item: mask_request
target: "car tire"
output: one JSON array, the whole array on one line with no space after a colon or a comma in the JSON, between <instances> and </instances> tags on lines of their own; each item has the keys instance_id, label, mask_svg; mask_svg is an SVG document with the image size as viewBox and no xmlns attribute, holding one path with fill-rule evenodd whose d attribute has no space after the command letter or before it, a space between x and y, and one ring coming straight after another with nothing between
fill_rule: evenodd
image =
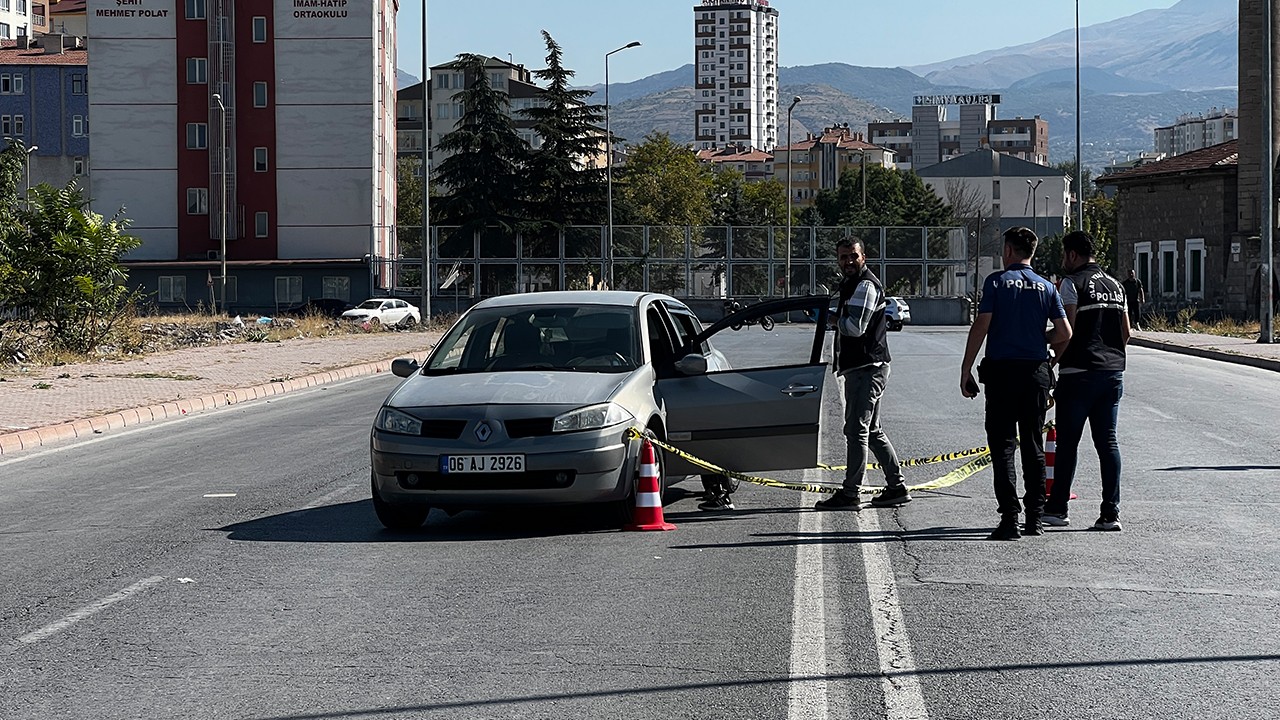
<instances>
[{"instance_id":1,"label":"car tire","mask_svg":"<svg viewBox=\"0 0 1280 720\"><path fill-rule=\"evenodd\" d=\"M775 322L772 317L766 315L761 318L760 323L762 327L765 331L770 331L775 327Z\"/></svg>"},{"instance_id":2,"label":"car tire","mask_svg":"<svg viewBox=\"0 0 1280 720\"><path fill-rule=\"evenodd\" d=\"M406 315L400 323L400 326L404 328L410 328L415 326L418 322L416 318L412 315Z\"/></svg>"},{"instance_id":3,"label":"car tire","mask_svg":"<svg viewBox=\"0 0 1280 720\"><path fill-rule=\"evenodd\" d=\"M376 480L371 474L371 495L375 513L385 528L394 531L412 531L422 526L430 512L431 507L424 505L400 505L389 503L382 499L378 491Z\"/></svg>"},{"instance_id":4,"label":"car tire","mask_svg":"<svg viewBox=\"0 0 1280 720\"><path fill-rule=\"evenodd\" d=\"M367 322L371 328L378 328L381 324L381 319L376 316L368 318Z\"/></svg>"}]
</instances>

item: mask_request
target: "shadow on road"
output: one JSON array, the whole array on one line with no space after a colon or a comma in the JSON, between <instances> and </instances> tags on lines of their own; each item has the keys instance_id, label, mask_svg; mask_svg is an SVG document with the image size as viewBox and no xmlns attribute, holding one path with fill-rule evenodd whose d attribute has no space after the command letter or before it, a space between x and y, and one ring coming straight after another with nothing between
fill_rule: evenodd
<instances>
[{"instance_id":1,"label":"shadow on road","mask_svg":"<svg viewBox=\"0 0 1280 720\"><path fill-rule=\"evenodd\" d=\"M1234 472L1263 471L1273 471L1280 470L1280 466L1274 465L1269 466L1265 465L1233 465L1231 466L1183 466L1163 468L1157 468L1156 472L1176 472L1199 471Z\"/></svg>"},{"instance_id":2,"label":"shadow on road","mask_svg":"<svg viewBox=\"0 0 1280 720\"><path fill-rule=\"evenodd\" d=\"M528 695L520 697L475 699L423 704L286 715L260 716L251 720L330 720L338 718L376 718L461 710L546 704L548 712L555 707L557 713L564 710L558 705L573 700L625 697L648 697L666 694L744 687L781 686L804 682L877 681L887 678L910 676L921 677L992 674L1033 671L1050 671L1091 668L1182 666L1215 664L1280 663L1280 654L1160 658L1139 658L1093 661L1030 663L978 666L952 666L901 671L874 671L805 676L776 676L714 682L692 683L570 693Z\"/></svg>"},{"instance_id":3,"label":"shadow on road","mask_svg":"<svg viewBox=\"0 0 1280 720\"><path fill-rule=\"evenodd\" d=\"M755 534L751 537L763 539L734 543L720 543L673 545L671 549L714 549L783 547L816 544L861 544L901 540L984 541L991 532L991 527L972 528L934 527L915 530L866 532L836 532L808 533L796 532Z\"/></svg>"}]
</instances>

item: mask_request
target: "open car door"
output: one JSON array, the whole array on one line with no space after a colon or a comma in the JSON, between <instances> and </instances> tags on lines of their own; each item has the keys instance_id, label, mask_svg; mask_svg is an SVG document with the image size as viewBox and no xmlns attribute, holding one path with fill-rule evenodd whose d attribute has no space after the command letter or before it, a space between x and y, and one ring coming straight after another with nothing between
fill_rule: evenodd
<instances>
[{"instance_id":1,"label":"open car door","mask_svg":"<svg viewBox=\"0 0 1280 720\"><path fill-rule=\"evenodd\" d=\"M821 357L830 298L824 296L808 296L767 301L750 306L717 321L679 351L674 375L657 380L657 391L667 410L667 434L669 442L693 455L727 469L746 472L808 468L816 466L822 386L829 369ZM776 366L700 372L706 362L699 362L702 344L720 331L769 315L777 315L789 312L815 319L813 339L806 359ZM701 474L707 472L678 457L665 456L666 471L673 476Z\"/></svg>"}]
</instances>

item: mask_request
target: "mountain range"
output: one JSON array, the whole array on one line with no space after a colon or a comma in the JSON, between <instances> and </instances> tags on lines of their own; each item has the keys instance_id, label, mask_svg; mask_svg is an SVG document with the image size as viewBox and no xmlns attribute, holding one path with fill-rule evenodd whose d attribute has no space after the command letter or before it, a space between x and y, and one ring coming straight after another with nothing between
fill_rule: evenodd
<instances>
[{"instance_id":1,"label":"mountain range","mask_svg":"<svg viewBox=\"0 0 1280 720\"><path fill-rule=\"evenodd\" d=\"M1081 28L1082 155L1086 166L1097 169L1111 161L1152 149L1154 128L1174 123L1179 116L1236 106L1238 55L1238 4L1233 0L1183 0L1170 8L1148 10L1124 18ZM910 68L863 67L837 63L779 68L779 98L804 97L793 113L791 133L798 138L829 125L846 123L862 132L869 121L910 117L913 95L970 92L999 92L1003 98L999 118L1040 116L1049 122L1051 162L1070 160L1075 154L1075 29L1029 43ZM639 142L652 131L666 131L677 143L693 142L694 68L691 64L632 82L610 84L612 131L629 142ZM602 86L596 86L595 102L602 102Z\"/></svg>"}]
</instances>

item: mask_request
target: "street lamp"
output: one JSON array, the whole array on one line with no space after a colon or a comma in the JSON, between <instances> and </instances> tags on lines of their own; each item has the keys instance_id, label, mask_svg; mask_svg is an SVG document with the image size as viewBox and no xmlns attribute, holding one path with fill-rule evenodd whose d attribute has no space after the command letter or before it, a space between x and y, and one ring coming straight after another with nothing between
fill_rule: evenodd
<instances>
[{"instance_id":1,"label":"street lamp","mask_svg":"<svg viewBox=\"0 0 1280 720\"><path fill-rule=\"evenodd\" d=\"M26 149L25 162L26 186L27 199L26 201L29 207L29 197L31 189L31 155L40 148L38 145L33 145Z\"/></svg>"},{"instance_id":2,"label":"street lamp","mask_svg":"<svg viewBox=\"0 0 1280 720\"><path fill-rule=\"evenodd\" d=\"M220 184L219 228L220 248L219 256L220 264L220 285L221 289L220 298L223 312L227 313L227 297L226 293L227 279L226 238L227 169L226 126L226 109L220 94L214 93L212 98L219 108L219 127L220 139L219 144L220 160L219 164Z\"/></svg>"},{"instance_id":3,"label":"street lamp","mask_svg":"<svg viewBox=\"0 0 1280 720\"><path fill-rule=\"evenodd\" d=\"M639 41L632 41L626 45L606 53L604 57L605 67L605 107L606 141L607 145L606 154L607 204L607 240L606 244L608 289L613 289L614 276L613 269L613 214L612 191L613 141L610 123L609 75L609 57L613 54L642 45Z\"/></svg>"},{"instance_id":4,"label":"street lamp","mask_svg":"<svg viewBox=\"0 0 1280 720\"><path fill-rule=\"evenodd\" d=\"M1035 195L1035 192L1043 181L1043 179L1038 179L1034 181L1027 179L1026 182L1028 186L1028 198L1033 214L1033 230L1039 235L1038 220L1038 206Z\"/></svg>"},{"instance_id":5,"label":"street lamp","mask_svg":"<svg viewBox=\"0 0 1280 720\"><path fill-rule=\"evenodd\" d=\"M1044 199L1045 215L1046 219L1045 236L1049 235L1051 227L1050 223L1049 204L1050 196L1046 195L1045 194Z\"/></svg>"},{"instance_id":6,"label":"street lamp","mask_svg":"<svg viewBox=\"0 0 1280 720\"><path fill-rule=\"evenodd\" d=\"M1076 177L1077 229L1083 230L1083 204L1084 200L1081 117L1080 50L1079 0L1075 1L1075 29L1076 113Z\"/></svg>"},{"instance_id":7,"label":"street lamp","mask_svg":"<svg viewBox=\"0 0 1280 720\"><path fill-rule=\"evenodd\" d=\"M791 137L791 121L792 111L803 99L796 95L787 110L787 200L786 223L786 249L785 268L784 297L789 297L791 276L792 211L792 159L793 151Z\"/></svg>"}]
</instances>

